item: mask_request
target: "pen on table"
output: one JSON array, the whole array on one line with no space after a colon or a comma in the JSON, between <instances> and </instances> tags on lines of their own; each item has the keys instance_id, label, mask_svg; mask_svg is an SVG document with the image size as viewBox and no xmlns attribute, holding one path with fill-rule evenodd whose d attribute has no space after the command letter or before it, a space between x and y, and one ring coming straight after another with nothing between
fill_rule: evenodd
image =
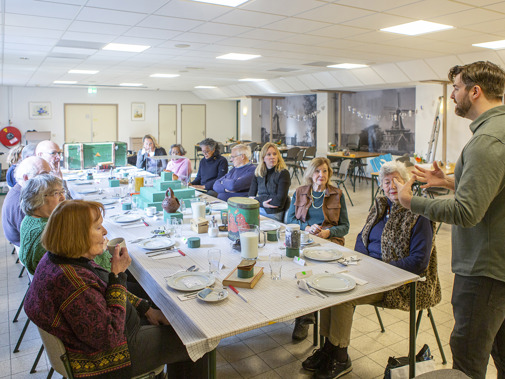
<instances>
[{"instance_id":1,"label":"pen on table","mask_svg":"<svg viewBox=\"0 0 505 379\"><path fill-rule=\"evenodd\" d=\"M179 254L183 256L186 256L186 254L179 249L178 250Z\"/></svg>"},{"instance_id":2,"label":"pen on table","mask_svg":"<svg viewBox=\"0 0 505 379\"><path fill-rule=\"evenodd\" d=\"M241 295L237 289L231 285L228 285L229 288L234 292L243 300L246 302L248 302L248 300L242 295Z\"/></svg>"},{"instance_id":3,"label":"pen on table","mask_svg":"<svg viewBox=\"0 0 505 379\"><path fill-rule=\"evenodd\" d=\"M142 221L143 222L145 226L149 226L149 225L143 218Z\"/></svg>"}]
</instances>

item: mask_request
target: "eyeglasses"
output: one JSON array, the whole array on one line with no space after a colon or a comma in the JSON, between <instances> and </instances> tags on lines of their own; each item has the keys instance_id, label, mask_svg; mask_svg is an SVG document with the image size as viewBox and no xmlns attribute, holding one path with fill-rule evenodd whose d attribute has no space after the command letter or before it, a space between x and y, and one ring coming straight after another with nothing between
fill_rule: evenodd
<instances>
[{"instance_id":1,"label":"eyeglasses","mask_svg":"<svg viewBox=\"0 0 505 379\"><path fill-rule=\"evenodd\" d=\"M51 151L53 152L48 152L46 153L52 156L56 156L58 155L61 159L63 156L63 152L59 151Z\"/></svg>"},{"instance_id":2,"label":"eyeglasses","mask_svg":"<svg viewBox=\"0 0 505 379\"><path fill-rule=\"evenodd\" d=\"M241 156L245 154L239 154L237 155L231 155L230 158L233 159Z\"/></svg>"},{"instance_id":3,"label":"eyeglasses","mask_svg":"<svg viewBox=\"0 0 505 379\"><path fill-rule=\"evenodd\" d=\"M202 153L206 155L211 154L212 152L212 150L202 149Z\"/></svg>"},{"instance_id":4,"label":"eyeglasses","mask_svg":"<svg viewBox=\"0 0 505 379\"><path fill-rule=\"evenodd\" d=\"M46 197L56 197L54 198L64 196L65 198L66 191L64 190L60 190L62 191L55 191L52 193L44 195Z\"/></svg>"}]
</instances>

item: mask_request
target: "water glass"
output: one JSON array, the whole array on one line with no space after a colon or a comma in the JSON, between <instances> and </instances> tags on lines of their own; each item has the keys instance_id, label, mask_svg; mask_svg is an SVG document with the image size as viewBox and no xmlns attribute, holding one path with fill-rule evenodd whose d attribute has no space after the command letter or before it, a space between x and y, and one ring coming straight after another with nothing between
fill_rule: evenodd
<instances>
[{"instance_id":1,"label":"water glass","mask_svg":"<svg viewBox=\"0 0 505 379\"><path fill-rule=\"evenodd\" d=\"M181 238L182 236L182 224L183 220L178 218L172 218L171 221L172 228L174 235L173 233L174 238Z\"/></svg>"},{"instance_id":2,"label":"water glass","mask_svg":"<svg viewBox=\"0 0 505 379\"><path fill-rule=\"evenodd\" d=\"M208 252L209 272L210 273L215 275L219 273L220 262L221 256L221 249L217 249L213 248L215 249L209 249Z\"/></svg>"},{"instance_id":3,"label":"water glass","mask_svg":"<svg viewBox=\"0 0 505 379\"><path fill-rule=\"evenodd\" d=\"M282 257L280 253L273 253L269 255L270 261L271 279L274 280L281 280Z\"/></svg>"}]
</instances>

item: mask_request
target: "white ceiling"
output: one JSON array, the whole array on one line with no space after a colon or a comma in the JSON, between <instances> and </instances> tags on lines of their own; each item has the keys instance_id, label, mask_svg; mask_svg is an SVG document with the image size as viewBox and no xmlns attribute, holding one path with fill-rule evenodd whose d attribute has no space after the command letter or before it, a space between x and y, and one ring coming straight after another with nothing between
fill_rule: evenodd
<instances>
[{"instance_id":1,"label":"white ceiling","mask_svg":"<svg viewBox=\"0 0 505 379\"><path fill-rule=\"evenodd\" d=\"M10 86L54 86L54 80L77 80L79 85L116 86L123 82L143 82L144 88L177 91L192 91L202 98L213 99L300 92L321 89L355 90L413 85L420 80L445 79L449 66L480 60L490 60L505 67L505 50L495 51L471 46L475 43L505 39L505 1L480 0L251 0L237 8L233 8L182 0L1 0L1 62L0 84ZM408 37L379 31L379 29L420 19L453 25L455 29L414 37ZM151 45L150 49L140 53L104 51L100 48L110 42ZM216 56L231 52L257 54L263 57L249 61L219 61ZM367 68L348 70L329 69L325 65L348 62L369 64ZM96 75L67 74L70 69L100 70ZM181 74L177 79L149 78L154 73ZM242 78L262 78L268 80L258 83L238 82ZM214 85L216 89L194 90L196 85ZM178 44L191 45L185 48L177 48Z\"/></svg>"}]
</instances>

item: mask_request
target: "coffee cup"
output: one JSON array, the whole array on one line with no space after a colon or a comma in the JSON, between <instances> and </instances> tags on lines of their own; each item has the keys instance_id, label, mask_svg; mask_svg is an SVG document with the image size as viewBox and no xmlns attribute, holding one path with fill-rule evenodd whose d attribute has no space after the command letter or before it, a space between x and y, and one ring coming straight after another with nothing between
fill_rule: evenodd
<instances>
[{"instance_id":1,"label":"coffee cup","mask_svg":"<svg viewBox=\"0 0 505 379\"><path fill-rule=\"evenodd\" d=\"M155 215L157 212L157 208L154 206L150 206L152 207L148 207L145 209L146 215L151 217Z\"/></svg>"},{"instance_id":2,"label":"coffee cup","mask_svg":"<svg viewBox=\"0 0 505 379\"><path fill-rule=\"evenodd\" d=\"M117 238L115 238L111 240L109 240L107 244L107 248L110 254L112 255L115 249L115 246L119 244L121 248L122 247L126 247L125 239L121 237Z\"/></svg>"},{"instance_id":3,"label":"coffee cup","mask_svg":"<svg viewBox=\"0 0 505 379\"><path fill-rule=\"evenodd\" d=\"M310 239L310 235L309 232L305 231L301 231L300 234L300 243L302 244L306 244L308 243Z\"/></svg>"}]
</instances>

